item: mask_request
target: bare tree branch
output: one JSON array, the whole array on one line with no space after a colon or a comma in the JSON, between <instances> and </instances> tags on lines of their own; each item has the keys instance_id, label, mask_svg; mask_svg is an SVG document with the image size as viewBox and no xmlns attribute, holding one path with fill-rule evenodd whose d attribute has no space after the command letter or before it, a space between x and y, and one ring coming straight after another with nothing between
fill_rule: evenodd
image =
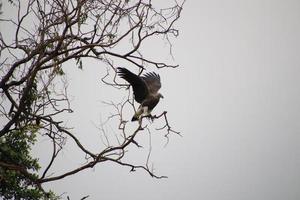
<instances>
[{"instance_id":1,"label":"bare tree branch","mask_svg":"<svg viewBox=\"0 0 300 200\"><path fill-rule=\"evenodd\" d=\"M104 123L97 128L105 138L103 150L93 151L87 148L73 132L72 128L65 126L60 117L74 112L68 94L68 83L65 79L65 64L69 61L75 61L78 67L83 68L83 59L95 59L107 66L107 73L101 80L101 85L106 85L119 90L128 89L128 85L120 83L116 75L116 67L114 60L119 60L127 65L139 69L140 73L150 67L159 68L175 68L179 66L151 59L144 55L142 48L146 41L150 41L155 38L162 38L168 42L171 51L172 46L170 38L178 36L179 33L175 26L176 21L180 18L184 1L180 4L175 1L172 6L161 9L150 0L143 1L139 0L101 0L97 1L91 0L57 0L53 1L43 0L16 1L16 14L14 18L0 19L0 23L6 24L14 27L13 39L6 38L0 31L0 78L0 94L1 98L0 119L4 123L0 128L0 137L3 137L16 130L25 130L29 127L34 127L43 138L48 138L52 153L48 164L35 182L40 188L42 183L59 180L78 173L103 162L109 161L119 165L129 167L133 171L140 169L144 170L151 176L157 178L166 178L166 176L158 176L148 167L151 150L151 135L149 135L150 148L146 163L142 165L136 165L123 161L130 145L141 146L135 136L149 126L144 116L135 127L133 131L128 131L129 121L124 114L126 110L136 110L130 89L126 98L120 103L107 103L114 110ZM65 172L55 176L49 174L59 154L64 147L67 138L72 140L79 150L85 154L86 163L69 169ZM171 133L180 134L172 129L167 118L167 110L159 115L152 116L152 120L163 120L164 125L156 130L166 130L166 139ZM112 141L103 127L101 127L117 119L115 137L116 141ZM32 173L21 167L0 161L1 166L17 171L29 177Z\"/></svg>"}]
</instances>

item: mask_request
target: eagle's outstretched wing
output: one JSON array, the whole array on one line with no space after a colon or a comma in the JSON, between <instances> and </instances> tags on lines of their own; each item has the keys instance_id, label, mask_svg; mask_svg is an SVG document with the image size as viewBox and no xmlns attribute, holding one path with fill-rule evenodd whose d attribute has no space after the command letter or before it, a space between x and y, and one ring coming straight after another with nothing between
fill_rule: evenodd
<instances>
[{"instance_id":1,"label":"eagle's outstretched wing","mask_svg":"<svg viewBox=\"0 0 300 200\"><path fill-rule=\"evenodd\" d=\"M154 72L149 72L151 73L147 73L141 77L146 83L147 87L148 87L149 93L155 95L161 87L161 85L160 76Z\"/></svg>"},{"instance_id":2,"label":"eagle's outstretched wing","mask_svg":"<svg viewBox=\"0 0 300 200\"><path fill-rule=\"evenodd\" d=\"M121 67L117 68L119 76L124 79L132 86L135 99L138 103L142 103L147 96L149 92L148 90L147 83L140 77L135 74L134 74L125 68L119 68Z\"/></svg>"}]
</instances>

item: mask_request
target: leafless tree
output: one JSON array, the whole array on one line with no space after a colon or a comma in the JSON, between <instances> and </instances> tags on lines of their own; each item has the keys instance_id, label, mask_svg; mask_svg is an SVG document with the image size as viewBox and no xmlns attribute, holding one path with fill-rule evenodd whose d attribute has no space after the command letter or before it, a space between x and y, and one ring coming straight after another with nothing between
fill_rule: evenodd
<instances>
[{"instance_id":1,"label":"leafless tree","mask_svg":"<svg viewBox=\"0 0 300 200\"><path fill-rule=\"evenodd\" d=\"M120 136L117 145L108 143L105 148L98 152L93 152L84 146L78 138L59 120L59 116L73 112L67 92L67 83L64 78L64 64L75 60L78 67L83 68L83 59L95 59L105 64L110 69L106 76L102 78L102 84L109 85L113 88L127 88L116 76L115 60L121 60L131 66L138 68L141 72L151 66L158 68L174 68L178 65L171 65L148 58L143 55L141 48L145 41L150 41L154 38L159 38L168 42L171 48L170 37L178 36L178 30L174 27L175 22L179 19L183 3L173 2L171 6L161 9L159 3L155 3L150 0L58 0L51 1L44 0L30 0L26 1L12 1L17 11L15 18L0 19L2 25L6 24L15 30L8 36L0 32L0 96L0 119L2 126L0 132L0 138L15 130L27 130L48 138L52 141L53 152L48 165L34 183L40 186L46 182L59 180L101 163L108 161L124 166L130 167L131 170L142 169L149 173L152 177L164 178L153 173L148 164L136 165L121 161L126 154L126 150L129 145L139 145L135 138L136 134L142 130L146 130L147 126L140 121L134 131L130 132L126 129L128 122L123 116L123 106L134 106L131 94L122 103L108 103L116 111L109 119L118 118L118 128ZM86 163L59 175L54 176L48 173L60 151L64 146L66 138L73 140L79 149L86 154ZM159 129L166 129L166 137L171 133L179 133L173 130L169 124L166 110L159 115L154 116L155 120L163 121L164 125ZM0 166L19 171L30 178L30 172L22 167L0 162ZM54 83L58 80L62 82L58 85Z\"/></svg>"}]
</instances>

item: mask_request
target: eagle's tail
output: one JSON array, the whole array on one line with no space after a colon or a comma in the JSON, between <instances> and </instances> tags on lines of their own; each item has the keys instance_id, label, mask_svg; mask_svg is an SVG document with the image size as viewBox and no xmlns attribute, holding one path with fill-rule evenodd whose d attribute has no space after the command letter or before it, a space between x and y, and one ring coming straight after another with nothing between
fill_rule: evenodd
<instances>
[{"instance_id":1,"label":"eagle's tail","mask_svg":"<svg viewBox=\"0 0 300 200\"><path fill-rule=\"evenodd\" d=\"M139 108L134 115L135 116L133 116L131 121L136 121L140 118L142 114L146 114L148 113L148 107L144 107L140 106ZM146 113L145 112L146 110Z\"/></svg>"},{"instance_id":2,"label":"eagle's tail","mask_svg":"<svg viewBox=\"0 0 300 200\"><path fill-rule=\"evenodd\" d=\"M139 108L132 118L131 122L132 121L137 121L142 114L143 114L143 109L141 108Z\"/></svg>"},{"instance_id":3,"label":"eagle's tail","mask_svg":"<svg viewBox=\"0 0 300 200\"><path fill-rule=\"evenodd\" d=\"M134 115L131 120L132 121L137 121L138 119L139 118L135 115Z\"/></svg>"}]
</instances>

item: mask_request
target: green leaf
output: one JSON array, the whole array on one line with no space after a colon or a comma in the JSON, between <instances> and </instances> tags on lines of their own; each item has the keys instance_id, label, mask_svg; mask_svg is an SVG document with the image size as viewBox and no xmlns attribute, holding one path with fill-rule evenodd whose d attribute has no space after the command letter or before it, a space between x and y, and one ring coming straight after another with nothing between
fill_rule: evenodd
<instances>
[{"instance_id":1,"label":"green leaf","mask_svg":"<svg viewBox=\"0 0 300 200\"><path fill-rule=\"evenodd\" d=\"M10 132L4 136L0 138L0 158L1 162L11 165L17 166L27 171L29 175L25 175L17 170L1 166L0 169L0 198L5 200L16 199L33 200L46 199L53 200L58 198L52 192L46 193L39 188L33 181L39 178L37 171L41 168L37 158L33 158L31 154L31 147L36 140L36 133L39 128L37 125L29 125L19 130L15 130Z\"/></svg>"},{"instance_id":2,"label":"green leaf","mask_svg":"<svg viewBox=\"0 0 300 200\"><path fill-rule=\"evenodd\" d=\"M81 58L76 58L76 64L78 67L78 68L82 70L83 68L83 64Z\"/></svg>"}]
</instances>

